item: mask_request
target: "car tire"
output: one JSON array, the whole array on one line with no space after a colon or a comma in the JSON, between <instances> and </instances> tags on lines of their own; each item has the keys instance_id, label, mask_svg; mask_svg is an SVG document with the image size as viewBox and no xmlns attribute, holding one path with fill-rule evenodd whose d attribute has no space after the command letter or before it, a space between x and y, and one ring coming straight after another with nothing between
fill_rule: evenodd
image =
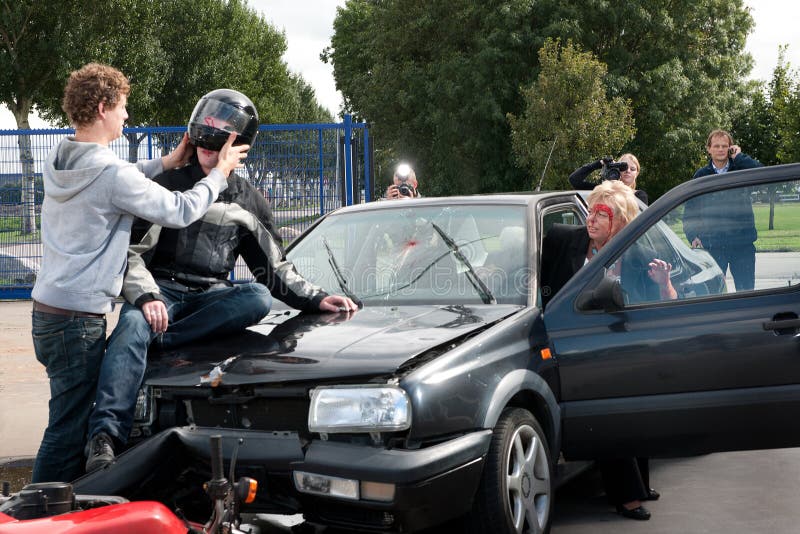
<instances>
[{"instance_id":1,"label":"car tire","mask_svg":"<svg viewBox=\"0 0 800 534\"><path fill-rule=\"evenodd\" d=\"M549 447L543 431L537 420L529 411L518 408L506 408L494 429L492 440L473 508L464 522L466 532L473 534L545 534L549 532L553 498L552 465Z\"/></svg>"}]
</instances>

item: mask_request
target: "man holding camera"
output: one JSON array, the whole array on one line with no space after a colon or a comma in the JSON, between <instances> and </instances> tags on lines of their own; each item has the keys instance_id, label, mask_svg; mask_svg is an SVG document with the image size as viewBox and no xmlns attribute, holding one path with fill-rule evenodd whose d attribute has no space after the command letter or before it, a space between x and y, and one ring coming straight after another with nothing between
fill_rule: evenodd
<instances>
[{"instance_id":1,"label":"man holding camera","mask_svg":"<svg viewBox=\"0 0 800 534\"><path fill-rule=\"evenodd\" d=\"M738 188L719 192L694 198L687 202L684 213L683 228L687 239L693 248L702 248L708 251L725 274L729 266L737 291L754 289L755 267L755 251L754 242L757 238L751 199L747 189ZM743 153L727 131L718 129L711 132L707 139L706 150L710 158L709 163L695 172L693 179L706 176L762 166L760 162Z\"/></svg>"},{"instance_id":2,"label":"man holding camera","mask_svg":"<svg viewBox=\"0 0 800 534\"><path fill-rule=\"evenodd\" d=\"M403 199L416 198L421 196L417 190L418 184L414 170L407 163L400 163L397 167L393 176L393 184L387 188L386 195L386 199Z\"/></svg>"}]
</instances>

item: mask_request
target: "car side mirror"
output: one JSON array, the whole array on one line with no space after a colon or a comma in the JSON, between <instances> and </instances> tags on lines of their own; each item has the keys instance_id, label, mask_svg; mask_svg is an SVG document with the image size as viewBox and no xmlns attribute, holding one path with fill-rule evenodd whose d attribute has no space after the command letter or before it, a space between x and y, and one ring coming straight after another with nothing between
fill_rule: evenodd
<instances>
[{"instance_id":1,"label":"car side mirror","mask_svg":"<svg viewBox=\"0 0 800 534\"><path fill-rule=\"evenodd\" d=\"M579 294L576 304L578 309L582 311L597 310L602 310L606 312L621 311L624 307L625 303L623 291L618 277L611 277L603 276L597 286L592 289L586 290Z\"/></svg>"}]
</instances>

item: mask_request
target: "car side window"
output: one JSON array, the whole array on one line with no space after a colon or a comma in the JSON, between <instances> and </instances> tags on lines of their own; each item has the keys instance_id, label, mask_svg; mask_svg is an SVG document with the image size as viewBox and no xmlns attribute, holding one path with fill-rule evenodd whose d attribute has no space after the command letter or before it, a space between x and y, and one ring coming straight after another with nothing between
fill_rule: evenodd
<instances>
[{"instance_id":1,"label":"car side window","mask_svg":"<svg viewBox=\"0 0 800 534\"><path fill-rule=\"evenodd\" d=\"M537 246L537 250L541 253L545 237L550 229L556 224L562 224L574 226L581 226L585 224L586 216L575 203L564 203L555 205L548 206L542 209ZM535 298L536 305L542 307L543 304L542 291L541 287L537 287ZM543 259L541 256L539 261L540 271Z\"/></svg>"},{"instance_id":2,"label":"car side window","mask_svg":"<svg viewBox=\"0 0 800 534\"><path fill-rule=\"evenodd\" d=\"M670 268L669 278L677 299L689 299L736 293L771 290L800 284L800 203L792 195L800 191L800 179L755 187L738 187L699 195L678 206L645 232L621 256L620 284L627 306L668 300L655 282L649 264L656 258L667 262Z\"/></svg>"},{"instance_id":3,"label":"car side window","mask_svg":"<svg viewBox=\"0 0 800 534\"><path fill-rule=\"evenodd\" d=\"M542 238L546 235L548 230L555 224L582 225L585 221L585 217L579 211L575 205L560 205L548 208L542 215Z\"/></svg>"}]
</instances>

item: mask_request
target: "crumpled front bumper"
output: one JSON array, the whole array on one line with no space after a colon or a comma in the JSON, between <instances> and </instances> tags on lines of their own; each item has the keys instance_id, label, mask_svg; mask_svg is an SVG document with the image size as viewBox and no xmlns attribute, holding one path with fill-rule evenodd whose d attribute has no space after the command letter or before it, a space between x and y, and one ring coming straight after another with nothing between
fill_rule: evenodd
<instances>
[{"instance_id":1,"label":"crumpled front bumper","mask_svg":"<svg viewBox=\"0 0 800 534\"><path fill-rule=\"evenodd\" d=\"M236 449L236 475L261 477L257 505L273 499L278 505L266 511L284 510L288 513L301 510L310 521L339 526L380 531L408 531L420 529L463 514L469 510L482 473L483 462L491 441L491 429L472 432L432 446L416 450L390 449L370 445L316 440L304 443L295 432L274 432L193 427L180 427L164 431L121 454L109 468L86 475L73 483L76 493L107 495L141 495L141 483L155 470L163 469L166 461L172 470L177 459L201 470L207 469L209 455L209 436L221 435L227 475L230 460ZM390 502L345 499L301 493L293 486L292 471L396 485L394 499Z\"/></svg>"}]
</instances>

